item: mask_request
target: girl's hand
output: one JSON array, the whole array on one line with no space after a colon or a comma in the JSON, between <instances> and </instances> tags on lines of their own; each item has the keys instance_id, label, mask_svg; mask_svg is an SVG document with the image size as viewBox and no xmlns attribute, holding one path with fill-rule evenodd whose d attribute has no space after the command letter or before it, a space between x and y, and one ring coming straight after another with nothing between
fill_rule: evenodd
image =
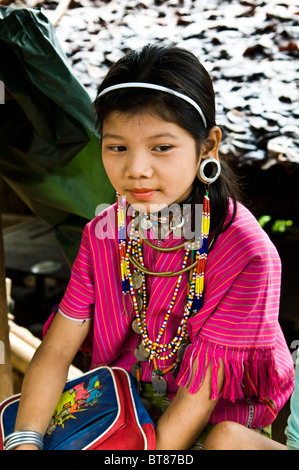
<instances>
[{"instance_id":1,"label":"girl's hand","mask_svg":"<svg viewBox=\"0 0 299 470\"><path fill-rule=\"evenodd\" d=\"M14 450L38 450L37 446L36 446L32 444L25 444L21 445L15 448Z\"/></svg>"}]
</instances>

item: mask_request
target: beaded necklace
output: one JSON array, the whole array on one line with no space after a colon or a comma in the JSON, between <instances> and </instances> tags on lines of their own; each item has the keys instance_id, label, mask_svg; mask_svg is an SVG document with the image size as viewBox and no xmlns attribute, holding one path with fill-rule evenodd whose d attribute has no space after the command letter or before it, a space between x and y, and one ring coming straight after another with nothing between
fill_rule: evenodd
<instances>
[{"instance_id":1,"label":"beaded necklace","mask_svg":"<svg viewBox=\"0 0 299 470\"><path fill-rule=\"evenodd\" d=\"M188 343L187 320L201 308L203 302L204 274L207 258L208 244L207 246L210 224L210 207L208 190L204 196L201 231L201 246L199 241L185 244L185 254L181 270L177 272L178 278L172 298L156 339L150 339L146 321L147 306L146 275L159 275L166 278L168 273L154 273L144 267L143 251L144 233L141 238L138 228L138 224L132 222L137 219L135 210L133 214L127 244L126 240L126 216L127 208L126 199L118 194L117 199L117 212L120 262L123 295L129 294L132 299L134 312L136 317L132 324L133 330L139 335L138 344L134 353L137 360L134 370L139 388L141 387L141 362L151 360L153 365L152 384L158 393L165 393L167 388L167 382L162 378L170 371L178 368L184 349ZM189 271L188 293L183 315L174 337L169 343L159 344L164 332L175 303L181 284L183 273ZM164 361L172 358L177 353L176 359L172 365L163 369L158 369L157 360ZM190 257L190 266L186 265ZM159 251L163 251L163 247L159 247ZM176 248L181 249L182 244ZM157 247L151 244L150 246Z\"/></svg>"}]
</instances>

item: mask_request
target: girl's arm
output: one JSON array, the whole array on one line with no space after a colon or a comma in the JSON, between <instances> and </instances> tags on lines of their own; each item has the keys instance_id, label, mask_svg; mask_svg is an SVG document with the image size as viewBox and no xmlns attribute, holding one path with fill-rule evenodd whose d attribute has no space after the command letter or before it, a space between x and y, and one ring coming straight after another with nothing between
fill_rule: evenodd
<instances>
[{"instance_id":1,"label":"girl's arm","mask_svg":"<svg viewBox=\"0 0 299 470\"><path fill-rule=\"evenodd\" d=\"M68 319L58 313L55 317L48 332L40 346L37 350L26 372L22 387L20 403L15 426L15 431L21 431L25 430L36 431L44 435L46 431L67 379L68 371L73 359L85 338L89 330L91 323L90 321L81 322ZM27 445L18 447L19 450L32 449L36 447Z\"/></svg>"},{"instance_id":2,"label":"girl's arm","mask_svg":"<svg viewBox=\"0 0 299 470\"><path fill-rule=\"evenodd\" d=\"M211 363L207 369L205 379L199 390L193 394L189 392L188 388L180 387L174 399L159 420L156 427L156 450L180 450L189 449L204 429L208 422L210 415L219 400L211 400L211 384L212 374L211 372L212 366ZM224 367L222 362L218 372L218 392L222 389L224 382ZM197 367L197 359L193 365L194 372ZM193 381L191 377L190 383Z\"/></svg>"}]
</instances>

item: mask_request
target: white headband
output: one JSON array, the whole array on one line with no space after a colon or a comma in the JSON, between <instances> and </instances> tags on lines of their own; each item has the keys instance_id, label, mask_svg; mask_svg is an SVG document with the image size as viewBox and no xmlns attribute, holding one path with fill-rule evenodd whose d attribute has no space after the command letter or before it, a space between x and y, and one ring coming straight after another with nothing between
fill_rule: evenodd
<instances>
[{"instance_id":1,"label":"white headband","mask_svg":"<svg viewBox=\"0 0 299 470\"><path fill-rule=\"evenodd\" d=\"M202 110L198 104L194 100L187 96L181 93L166 87L155 84L148 83L144 82L128 82L126 83L122 83L110 86L105 89L97 96L100 97L109 92L114 90L126 88L145 88L152 89L169 93L178 97L184 100L193 106L197 110L201 117L206 128L207 126L206 119Z\"/></svg>"}]
</instances>

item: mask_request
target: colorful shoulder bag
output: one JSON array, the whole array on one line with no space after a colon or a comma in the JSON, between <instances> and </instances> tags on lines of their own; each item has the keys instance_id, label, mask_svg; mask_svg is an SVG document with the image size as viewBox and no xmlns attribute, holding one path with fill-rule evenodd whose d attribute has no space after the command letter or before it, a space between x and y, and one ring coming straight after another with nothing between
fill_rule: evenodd
<instances>
[{"instance_id":1,"label":"colorful shoulder bag","mask_svg":"<svg viewBox=\"0 0 299 470\"><path fill-rule=\"evenodd\" d=\"M103 366L90 371L77 378L67 382L64 391L61 396L44 438L44 450L153 450L155 446L155 433L154 424L143 406L137 391L134 380L130 374L123 369ZM4 438L13 432L19 403L20 393L5 400L0 405L0 450L3 450Z\"/></svg>"}]
</instances>

